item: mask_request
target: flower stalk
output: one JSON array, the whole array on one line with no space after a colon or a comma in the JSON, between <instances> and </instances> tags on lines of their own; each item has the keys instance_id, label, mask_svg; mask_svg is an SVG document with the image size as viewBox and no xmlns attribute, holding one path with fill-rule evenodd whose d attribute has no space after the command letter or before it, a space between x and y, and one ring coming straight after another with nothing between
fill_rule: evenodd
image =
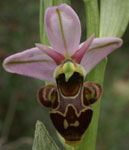
<instances>
[{"instance_id":1,"label":"flower stalk","mask_svg":"<svg viewBox=\"0 0 129 150\"><path fill-rule=\"evenodd\" d=\"M82 142L76 149L77 150L86 150L84 149L91 150L95 150L96 142L97 133L98 125L99 114L101 102L101 100L98 101L98 102L93 105L94 114L93 115L92 121L89 128L87 132L84 136L84 138ZM100 21L99 17L98 2L97 0L84 0L86 11L86 19L87 37L88 37L92 34L90 33L94 33L95 37L99 37L99 27ZM102 62L95 67L87 76L85 80L88 81L96 82L101 84L102 85L103 85L104 75L107 62L107 61L106 57Z\"/></svg>"}]
</instances>

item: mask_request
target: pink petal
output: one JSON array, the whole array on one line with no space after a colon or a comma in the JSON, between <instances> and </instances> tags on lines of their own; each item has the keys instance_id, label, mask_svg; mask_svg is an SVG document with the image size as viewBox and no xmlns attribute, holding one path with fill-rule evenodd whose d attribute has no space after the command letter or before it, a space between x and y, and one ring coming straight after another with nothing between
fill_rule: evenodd
<instances>
[{"instance_id":1,"label":"pink petal","mask_svg":"<svg viewBox=\"0 0 129 150\"><path fill-rule=\"evenodd\" d=\"M63 61L65 58L62 54L54 50L50 47L40 44L36 43L36 45L35 43L36 47L43 51L45 53L55 61L57 65L60 65Z\"/></svg>"},{"instance_id":2,"label":"pink petal","mask_svg":"<svg viewBox=\"0 0 129 150\"><path fill-rule=\"evenodd\" d=\"M73 54L71 58L75 60L76 62L80 64L81 61L86 52L92 43L92 42L94 39L94 35L91 35L88 40L86 40L82 46L83 47L78 48L80 49L78 50Z\"/></svg>"},{"instance_id":3,"label":"pink petal","mask_svg":"<svg viewBox=\"0 0 129 150\"><path fill-rule=\"evenodd\" d=\"M90 70L91 70L102 60L113 51L121 46L123 42L122 39L114 37L106 37L104 38L98 38L94 39L94 40L91 45L89 49L83 58L81 62L82 65L85 69L87 74Z\"/></svg>"},{"instance_id":4,"label":"pink petal","mask_svg":"<svg viewBox=\"0 0 129 150\"><path fill-rule=\"evenodd\" d=\"M62 5L51 7L50 7L46 10L45 19L46 29L48 37L49 40L53 48L59 52L63 54L73 54L79 47L81 32L81 27L79 19L77 15L73 9L69 6L66 4L60 4Z\"/></svg>"},{"instance_id":5,"label":"pink petal","mask_svg":"<svg viewBox=\"0 0 129 150\"><path fill-rule=\"evenodd\" d=\"M43 52L37 48L32 48L27 50L26 50L22 52L17 53L8 57L4 60L3 65L4 69L9 72L19 74L26 76L32 77L35 78L42 80L53 82L55 82L54 78L53 77L53 73L56 67L56 65L54 61L48 56Z\"/></svg>"}]
</instances>

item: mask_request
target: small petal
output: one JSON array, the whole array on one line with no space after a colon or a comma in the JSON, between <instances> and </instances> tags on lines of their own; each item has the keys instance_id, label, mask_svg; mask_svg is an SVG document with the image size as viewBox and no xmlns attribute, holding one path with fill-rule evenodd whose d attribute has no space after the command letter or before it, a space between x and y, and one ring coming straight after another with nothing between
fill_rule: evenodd
<instances>
[{"instance_id":1,"label":"small petal","mask_svg":"<svg viewBox=\"0 0 129 150\"><path fill-rule=\"evenodd\" d=\"M50 47L40 44L36 43L36 45L35 43L36 47L43 51L45 53L55 61L57 65L60 65L65 58L62 54L56 51Z\"/></svg>"},{"instance_id":2,"label":"small petal","mask_svg":"<svg viewBox=\"0 0 129 150\"><path fill-rule=\"evenodd\" d=\"M81 64L85 69L87 74L90 70L91 70L102 60L113 51L121 46L123 42L122 39L114 37L106 37L104 38L98 38L94 39L94 40L91 45L89 49L83 58L81 62Z\"/></svg>"},{"instance_id":3,"label":"small petal","mask_svg":"<svg viewBox=\"0 0 129 150\"><path fill-rule=\"evenodd\" d=\"M83 47L78 48L80 49L78 50L73 54L71 58L75 60L76 62L80 64L81 61L86 52L92 43L92 42L94 39L94 35L91 35L88 40L86 40L82 46Z\"/></svg>"},{"instance_id":4,"label":"small petal","mask_svg":"<svg viewBox=\"0 0 129 150\"><path fill-rule=\"evenodd\" d=\"M77 15L73 9L69 6L66 4L60 4L62 5L51 7L50 7L46 10L45 19L46 29L48 37L49 40L53 48L59 52L63 54L73 54L79 47L81 32L81 27L79 19Z\"/></svg>"},{"instance_id":5,"label":"small petal","mask_svg":"<svg viewBox=\"0 0 129 150\"><path fill-rule=\"evenodd\" d=\"M22 75L31 77L36 78L42 80L53 82L55 82L54 78L53 77L53 73L56 67L56 65L54 61L42 51L37 48L32 48L27 50L26 50L10 56L5 59L3 63L3 66L6 71L13 73L20 74Z\"/></svg>"}]
</instances>

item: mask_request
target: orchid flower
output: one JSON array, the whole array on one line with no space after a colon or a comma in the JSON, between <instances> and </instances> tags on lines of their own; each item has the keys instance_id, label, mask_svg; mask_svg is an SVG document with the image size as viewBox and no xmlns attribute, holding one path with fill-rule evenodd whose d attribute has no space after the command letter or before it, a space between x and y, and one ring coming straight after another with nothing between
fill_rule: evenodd
<instances>
[{"instance_id":1,"label":"orchid flower","mask_svg":"<svg viewBox=\"0 0 129 150\"><path fill-rule=\"evenodd\" d=\"M68 58L69 58L73 60L78 64L79 64L83 66L86 72L86 74L91 70L105 57L113 51L121 46L122 42L121 38L113 37L94 38L93 34L89 39L84 42L80 44L81 31L81 27L79 19L77 15L71 7L65 4L61 4L61 5L53 7L49 7L46 12L45 17L45 22L48 38L51 44L51 47L42 45L36 44L36 47L32 48L16 54L10 56L4 60L3 65L6 71L36 78L44 81L48 81L55 82L54 78L53 73L56 67L61 64Z\"/></svg>"},{"instance_id":2,"label":"orchid flower","mask_svg":"<svg viewBox=\"0 0 129 150\"><path fill-rule=\"evenodd\" d=\"M81 31L81 27L79 19L76 13L71 7L66 4L60 4L62 5L47 8L45 16L45 22L47 35L51 46L47 46L42 44L35 44L35 47L16 54L12 55L8 57L4 60L3 65L6 71L23 75L35 78L46 81L57 83L57 85L49 85L40 89L38 95L39 100L42 105L51 108L50 116L55 127L59 132L65 139L68 144L72 145L76 145L80 143L82 136L88 127L91 121L92 115L92 109L89 105L95 102L100 98L102 91L101 87L98 83L87 82L83 84L85 76L102 60L113 51L118 48L122 45L122 39L115 37L110 37L94 38L94 35L91 35L87 40L80 44Z\"/></svg>"}]
</instances>

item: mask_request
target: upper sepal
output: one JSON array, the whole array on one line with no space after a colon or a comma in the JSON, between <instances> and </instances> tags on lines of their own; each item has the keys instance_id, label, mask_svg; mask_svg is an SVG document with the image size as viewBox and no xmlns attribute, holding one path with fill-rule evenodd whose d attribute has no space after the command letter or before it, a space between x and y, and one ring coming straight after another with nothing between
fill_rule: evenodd
<instances>
[{"instance_id":1,"label":"upper sepal","mask_svg":"<svg viewBox=\"0 0 129 150\"><path fill-rule=\"evenodd\" d=\"M60 4L62 5L47 8L45 15L45 21L46 29L49 41L50 41L52 47L59 52L65 55L66 54L73 54L79 47L80 40L81 34L81 28L80 21L77 15L73 9L69 6L66 4Z\"/></svg>"}]
</instances>

